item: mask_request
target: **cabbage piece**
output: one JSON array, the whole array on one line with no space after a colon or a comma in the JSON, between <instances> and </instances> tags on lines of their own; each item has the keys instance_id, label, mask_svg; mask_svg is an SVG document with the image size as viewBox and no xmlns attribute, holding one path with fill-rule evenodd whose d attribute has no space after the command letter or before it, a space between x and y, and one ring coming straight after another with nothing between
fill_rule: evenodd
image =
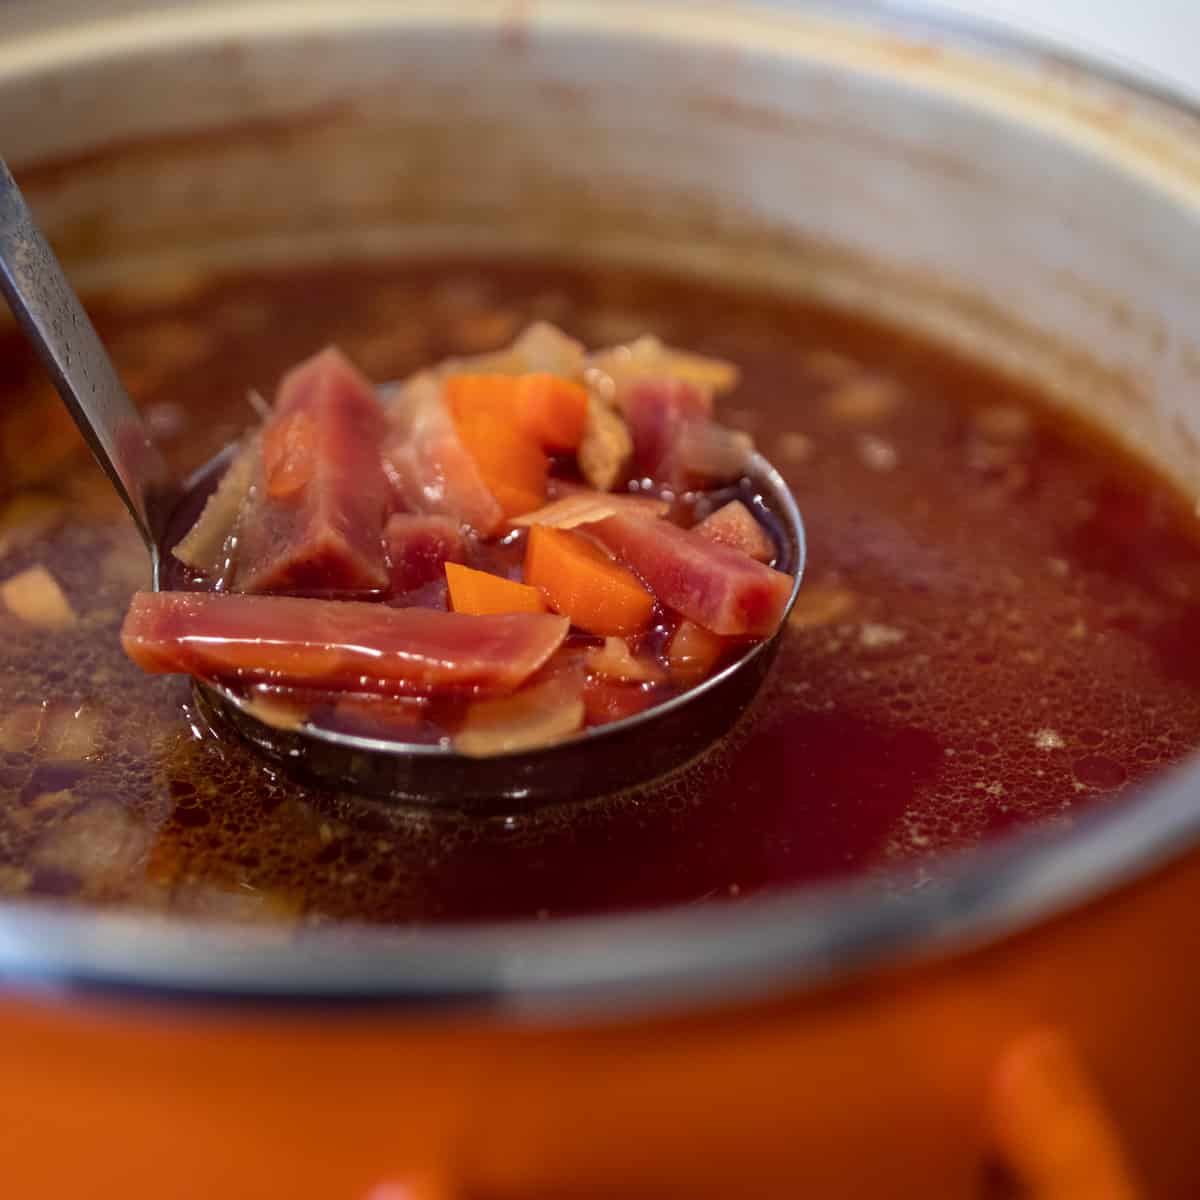
<instances>
[{"instance_id":1,"label":"cabbage piece","mask_svg":"<svg viewBox=\"0 0 1200 1200\"><path fill-rule=\"evenodd\" d=\"M503 509L484 482L477 465L463 445L441 395L441 385L431 372L414 377L406 384L389 408L390 428L383 450L384 465L400 507L416 513L446 516L470 526L481 537L491 537L503 523Z\"/></svg>"},{"instance_id":2,"label":"cabbage piece","mask_svg":"<svg viewBox=\"0 0 1200 1200\"><path fill-rule=\"evenodd\" d=\"M477 701L470 706L454 741L455 748L462 753L474 757L538 749L558 742L578 731L584 723L583 678L581 672L559 671L507 697Z\"/></svg>"},{"instance_id":3,"label":"cabbage piece","mask_svg":"<svg viewBox=\"0 0 1200 1200\"><path fill-rule=\"evenodd\" d=\"M646 335L630 343L598 350L588 356L583 378L603 397L619 403L621 395L636 382L648 379L668 379L697 388L706 398L707 408L711 411L711 396L732 390L738 382L739 374L736 365L730 362L668 347L652 335Z\"/></svg>"},{"instance_id":4,"label":"cabbage piece","mask_svg":"<svg viewBox=\"0 0 1200 1200\"><path fill-rule=\"evenodd\" d=\"M543 525L561 529L572 529L578 526L598 521L621 511L636 511L651 516L664 516L670 508L667 502L656 497L600 492L587 489L569 489L560 485L558 490L566 492L541 508L515 518L511 524L518 526Z\"/></svg>"},{"instance_id":5,"label":"cabbage piece","mask_svg":"<svg viewBox=\"0 0 1200 1200\"><path fill-rule=\"evenodd\" d=\"M259 435L254 435L248 440L225 471L215 491L209 497L200 515L189 531L173 548L173 555L187 566L223 582L232 568L232 539L258 472L261 448Z\"/></svg>"}]
</instances>

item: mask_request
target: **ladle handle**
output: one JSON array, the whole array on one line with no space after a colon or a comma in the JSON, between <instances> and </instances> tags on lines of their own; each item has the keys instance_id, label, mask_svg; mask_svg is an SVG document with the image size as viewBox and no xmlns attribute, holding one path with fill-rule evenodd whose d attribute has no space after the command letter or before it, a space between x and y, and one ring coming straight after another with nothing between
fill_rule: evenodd
<instances>
[{"instance_id":1,"label":"ladle handle","mask_svg":"<svg viewBox=\"0 0 1200 1200\"><path fill-rule=\"evenodd\" d=\"M125 390L89 318L32 215L6 163L0 157L0 289L96 457L130 511L157 564L158 544L174 493L171 474Z\"/></svg>"}]
</instances>

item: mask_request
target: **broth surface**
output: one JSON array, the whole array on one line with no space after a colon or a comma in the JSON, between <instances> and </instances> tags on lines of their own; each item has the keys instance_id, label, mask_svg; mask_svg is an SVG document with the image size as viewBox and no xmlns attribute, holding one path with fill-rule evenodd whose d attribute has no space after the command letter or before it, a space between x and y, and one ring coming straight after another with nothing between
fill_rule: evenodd
<instances>
[{"instance_id":1,"label":"broth surface","mask_svg":"<svg viewBox=\"0 0 1200 1200\"><path fill-rule=\"evenodd\" d=\"M810 534L807 579L766 690L728 743L670 780L622 796L489 821L391 806L298 783L199 719L185 679L144 677L122 654L117 633L130 593L147 582L147 561L133 528L14 330L0 331L0 451L6 464L0 526L0 581L40 564L58 581L79 619L64 629L44 630L0 610L0 892L254 920L408 922L559 915L745 896L771 887L904 865L918 884L943 850L972 846L1022 824L1071 822L1200 743L1200 554L1192 516L1170 489L1092 433L1069 425L1036 395L926 343L815 307L612 269L451 262L291 271L110 296L93 306L97 324L168 455L181 473L196 468L252 421L247 388L270 395L283 368L334 340L375 380L394 379L443 356L498 348L531 319L547 318L593 346L652 331L673 344L737 361L744 382L718 409L727 424L748 430L793 486Z\"/></svg>"}]
</instances>

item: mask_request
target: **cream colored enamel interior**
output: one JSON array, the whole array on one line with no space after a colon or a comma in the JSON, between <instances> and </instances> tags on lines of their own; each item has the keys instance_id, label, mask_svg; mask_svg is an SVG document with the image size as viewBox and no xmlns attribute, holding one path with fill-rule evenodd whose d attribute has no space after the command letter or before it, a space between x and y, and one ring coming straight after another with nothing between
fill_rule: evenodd
<instances>
[{"instance_id":1,"label":"cream colored enamel interior","mask_svg":"<svg viewBox=\"0 0 1200 1200\"><path fill-rule=\"evenodd\" d=\"M1196 133L1190 118L1037 65L986 61L819 18L713 10L683 22L676 6L595 3L538 4L527 24L513 25L511 4L247 6L235 13L184 5L11 39L0 45L0 141L16 168L75 154L74 166L28 173L29 195L81 284L182 276L218 265L308 257L486 248L652 261L819 295L930 329L1039 382L1116 430L1198 495L1200 488L1200 219ZM113 142L113 154L85 153Z\"/></svg>"}]
</instances>

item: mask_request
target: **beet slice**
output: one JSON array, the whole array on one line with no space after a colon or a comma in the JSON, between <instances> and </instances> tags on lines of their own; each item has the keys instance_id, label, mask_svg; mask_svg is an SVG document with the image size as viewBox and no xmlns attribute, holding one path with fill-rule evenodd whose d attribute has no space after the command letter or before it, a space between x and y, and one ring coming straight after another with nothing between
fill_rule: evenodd
<instances>
[{"instance_id":1,"label":"beet slice","mask_svg":"<svg viewBox=\"0 0 1200 1200\"><path fill-rule=\"evenodd\" d=\"M678 491L732 481L745 471L753 451L753 442L747 435L728 429L711 419L711 402L707 393L697 385L675 378L650 378L632 383L619 402L632 436L635 474L658 481Z\"/></svg>"},{"instance_id":2,"label":"beet slice","mask_svg":"<svg viewBox=\"0 0 1200 1200\"><path fill-rule=\"evenodd\" d=\"M761 562L769 562L776 556L776 549L771 537L745 504L735 499L713 512L694 527L696 533L718 543L740 551Z\"/></svg>"},{"instance_id":3,"label":"beet slice","mask_svg":"<svg viewBox=\"0 0 1200 1200\"><path fill-rule=\"evenodd\" d=\"M371 385L336 348L329 347L288 372L282 380L273 413L263 429L258 475L237 526L237 548L230 588L236 592L283 593L330 597L383 593L389 584L382 529L390 502L390 491L379 455L386 422Z\"/></svg>"},{"instance_id":4,"label":"beet slice","mask_svg":"<svg viewBox=\"0 0 1200 1200\"><path fill-rule=\"evenodd\" d=\"M122 645L131 659L149 673L185 673L232 684L266 684L385 695L423 695L467 689L487 693L508 692L519 686L553 654L568 633L567 619L547 614L511 614L483 617L418 608L399 609L373 603L217 593L135 593L122 630Z\"/></svg>"},{"instance_id":5,"label":"beet slice","mask_svg":"<svg viewBox=\"0 0 1200 1200\"><path fill-rule=\"evenodd\" d=\"M705 393L692 384L672 378L640 380L632 384L620 400L620 406L632 436L635 474L676 486L687 482L676 477L674 451L683 428L687 422L707 420L709 415L709 403Z\"/></svg>"},{"instance_id":6,"label":"beet slice","mask_svg":"<svg viewBox=\"0 0 1200 1200\"><path fill-rule=\"evenodd\" d=\"M793 584L792 577L757 562L744 553L716 543L693 530L684 530L664 520L626 513L620 513L583 528L631 568L664 604L712 632L726 636L765 637L773 633L781 621Z\"/></svg>"},{"instance_id":7,"label":"beet slice","mask_svg":"<svg viewBox=\"0 0 1200 1200\"><path fill-rule=\"evenodd\" d=\"M407 513L392 515L384 529L390 567L392 595L407 593L444 578L444 569L447 562L460 563L464 561L464 541L460 526L450 517Z\"/></svg>"}]
</instances>

